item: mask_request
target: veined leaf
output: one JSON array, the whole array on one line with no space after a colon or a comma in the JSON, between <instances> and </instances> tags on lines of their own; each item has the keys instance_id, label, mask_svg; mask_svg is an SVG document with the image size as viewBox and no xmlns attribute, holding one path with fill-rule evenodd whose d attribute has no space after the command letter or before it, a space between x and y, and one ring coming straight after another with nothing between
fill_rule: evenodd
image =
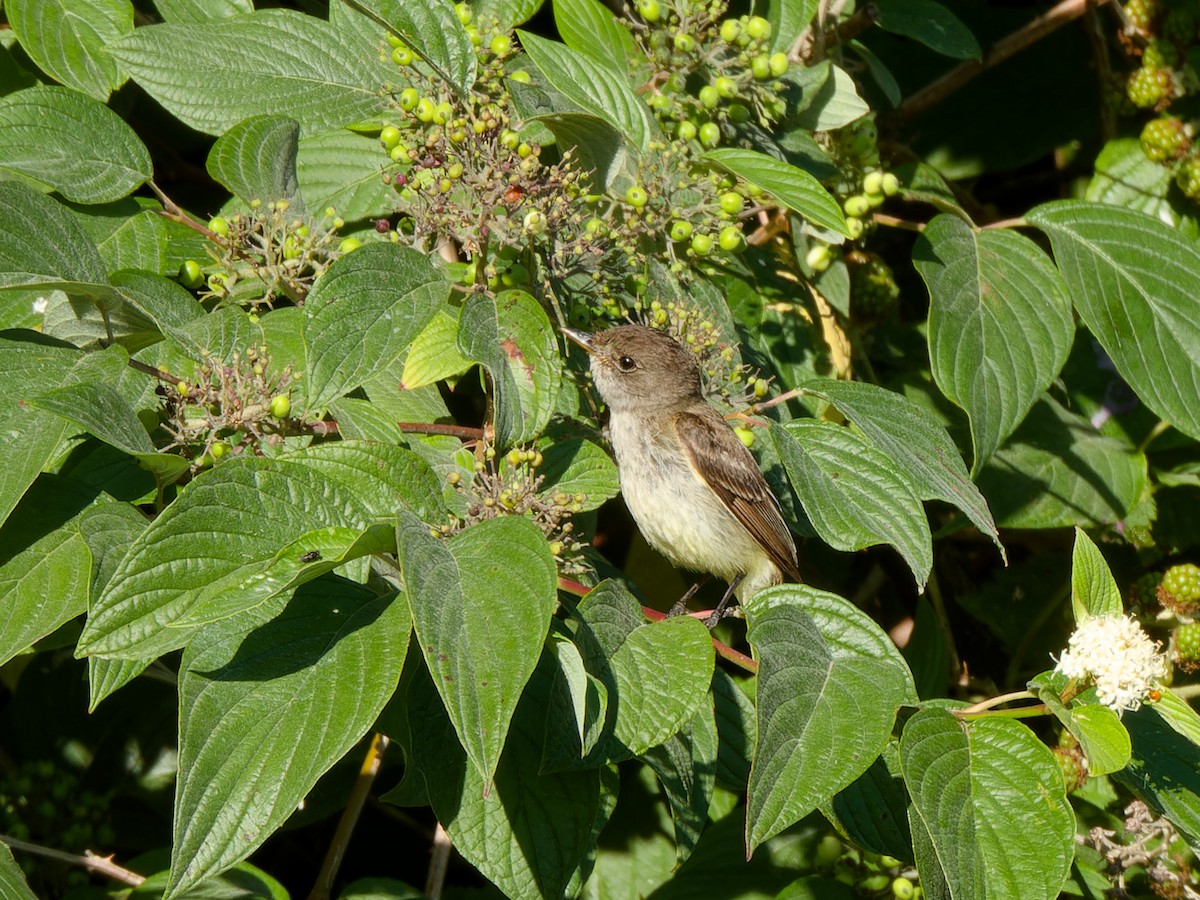
<instances>
[{"instance_id":1,"label":"veined leaf","mask_svg":"<svg viewBox=\"0 0 1200 900\"><path fill-rule=\"evenodd\" d=\"M299 191L297 175L297 156L300 127L298 122L285 116L261 115L246 119L226 131L213 145L208 156L206 167L210 175L246 203L257 200L264 203L286 199L297 216L304 214L304 205Z\"/></svg>"},{"instance_id":2,"label":"veined leaf","mask_svg":"<svg viewBox=\"0 0 1200 900\"><path fill-rule=\"evenodd\" d=\"M703 158L770 194L777 201L820 227L847 234L844 215L837 202L813 175L797 167L755 151L732 148L721 148L706 152Z\"/></svg>"},{"instance_id":3,"label":"veined leaf","mask_svg":"<svg viewBox=\"0 0 1200 900\"><path fill-rule=\"evenodd\" d=\"M401 38L457 93L465 96L474 84L476 75L476 56L465 29L449 0L425 0L415 3L402 0L344 0L351 6L359 10Z\"/></svg>"},{"instance_id":4,"label":"veined leaf","mask_svg":"<svg viewBox=\"0 0 1200 900\"><path fill-rule=\"evenodd\" d=\"M22 46L39 68L64 85L82 92L102 102L125 81L125 76L106 52L107 48L134 30L133 5L129 0L9 0L5 4L6 17Z\"/></svg>"}]
</instances>

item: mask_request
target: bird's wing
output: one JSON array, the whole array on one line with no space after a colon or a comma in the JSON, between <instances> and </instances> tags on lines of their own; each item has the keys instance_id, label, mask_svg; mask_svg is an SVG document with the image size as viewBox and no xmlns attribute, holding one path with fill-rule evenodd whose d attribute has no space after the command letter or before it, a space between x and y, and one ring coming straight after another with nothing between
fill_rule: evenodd
<instances>
[{"instance_id":1,"label":"bird's wing","mask_svg":"<svg viewBox=\"0 0 1200 900\"><path fill-rule=\"evenodd\" d=\"M674 426L694 471L717 495L741 525L747 529L779 569L793 579L800 581L795 544L785 523L777 500L764 479L755 460L746 447L716 411L706 404L674 415Z\"/></svg>"}]
</instances>

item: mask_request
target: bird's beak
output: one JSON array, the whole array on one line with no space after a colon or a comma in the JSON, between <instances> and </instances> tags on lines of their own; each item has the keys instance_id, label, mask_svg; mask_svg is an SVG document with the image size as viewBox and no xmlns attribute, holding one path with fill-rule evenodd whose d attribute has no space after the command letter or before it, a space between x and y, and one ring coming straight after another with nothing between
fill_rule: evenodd
<instances>
[{"instance_id":1,"label":"bird's beak","mask_svg":"<svg viewBox=\"0 0 1200 900\"><path fill-rule=\"evenodd\" d=\"M562 328L561 331L567 338L577 344L591 354L596 352L593 334L568 328Z\"/></svg>"}]
</instances>

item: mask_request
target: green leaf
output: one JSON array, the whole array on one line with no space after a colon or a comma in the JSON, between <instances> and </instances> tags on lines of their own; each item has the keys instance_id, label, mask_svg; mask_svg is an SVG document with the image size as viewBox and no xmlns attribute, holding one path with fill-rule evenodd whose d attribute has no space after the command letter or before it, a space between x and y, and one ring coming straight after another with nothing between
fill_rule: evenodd
<instances>
[{"instance_id":1,"label":"green leaf","mask_svg":"<svg viewBox=\"0 0 1200 900\"><path fill-rule=\"evenodd\" d=\"M220 134L242 120L269 110L272 114L297 119L305 135L376 117L386 110L379 87L394 77L394 66L380 61L377 45L350 30L337 28L322 19L291 10L268 9L237 17L199 24L159 24L138 28L133 34L108 46L109 52L148 93L185 124L209 134Z\"/></svg>"},{"instance_id":2,"label":"green leaf","mask_svg":"<svg viewBox=\"0 0 1200 900\"><path fill-rule=\"evenodd\" d=\"M381 179L381 146L376 138L363 136L344 129L310 135L300 139L296 164L300 192L309 208L320 211L331 205L342 218L349 222L392 214L395 209L395 191Z\"/></svg>"},{"instance_id":3,"label":"green leaf","mask_svg":"<svg viewBox=\"0 0 1200 900\"><path fill-rule=\"evenodd\" d=\"M702 157L771 195L776 201L820 227L847 234L845 219L839 204L810 173L784 162L755 151L732 148L721 148L706 152Z\"/></svg>"},{"instance_id":4,"label":"green leaf","mask_svg":"<svg viewBox=\"0 0 1200 900\"><path fill-rule=\"evenodd\" d=\"M690 722L681 730L663 743L647 751L643 758L655 772L670 803L673 821L677 864L685 861L691 854L707 821L715 780L714 774L718 752L718 735L711 708L705 703L698 709Z\"/></svg>"},{"instance_id":5,"label":"green leaf","mask_svg":"<svg viewBox=\"0 0 1200 900\"><path fill-rule=\"evenodd\" d=\"M438 270L418 251L388 243L372 243L338 259L318 281L306 299L307 407L315 410L357 388L375 374L387 369L400 357L449 295L449 285Z\"/></svg>"},{"instance_id":6,"label":"green leaf","mask_svg":"<svg viewBox=\"0 0 1200 900\"><path fill-rule=\"evenodd\" d=\"M541 495L552 498L558 492L566 493L574 499L579 493L585 497L581 502L583 511L595 509L619 493L620 487L616 466L607 452L593 442L578 438L558 441L546 448L540 472L544 480L540 489Z\"/></svg>"},{"instance_id":7,"label":"green leaf","mask_svg":"<svg viewBox=\"0 0 1200 900\"><path fill-rule=\"evenodd\" d=\"M489 790L518 700L535 667L555 607L557 572L543 533L525 517L502 517L478 523L445 542L430 535L428 526L409 513L401 512L397 527L397 543L419 645L461 743Z\"/></svg>"},{"instance_id":8,"label":"green leaf","mask_svg":"<svg viewBox=\"0 0 1200 900\"><path fill-rule=\"evenodd\" d=\"M1144 704L1141 709L1124 715L1123 721L1132 739L1132 758L1126 769L1115 775L1115 779L1143 800L1158 814L1164 815L1193 843L1200 840L1200 770L1196 767L1197 744L1171 725L1157 710L1158 704Z\"/></svg>"},{"instance_id":9,"label":"green leaf","mask_svg":"<svg viewBox=\"0 0 1200 900\"><path fill-rule=\"evenodd\" d=\"M554 675L542 667L535 672L517 709L493 783L488 781L469 763L425 666L409 666L398 699L405 718L403 733L391 733L404 747L406 761L423 782L434 812L447 831L456 850L507 897L524 900L562 897L577 867L595 844L596 835L609 810L601 802L601 770L545 773L538 771L546 701Z\"/></svg>"},{"instance_id":10,"label":"green leaf","mask_svg":"<svg viewBox=\"0 0 1200 900\"><path fill-rule=\"evenodd\" d=\"M34 484L21 504L0 531L0 666L86 609L94 561L81 532L80 521L94 511L116 505L112 498L64 477L43 474Z\"/></svg>"},{"instance_id":11,"label":"green leaf","mask_svg":"<svg viewBox=\"0 0 1200 900\"><path fill-rule=\"evenodd\" d=\"M818 8L818 0L770 0L765 15L772 27L768 47L774 52L787 52L812 21Z\"/></svg>"},{"instance_id":12,"label":"green leaf","mask_svg":"<svg viewBox=\"0 0 1200 900\"><path fill-rule=\"evenodd\" d=\"M29 887L22 870L13 857L6 843L0 842L0 894L9 900L38 900Z\"/></svg>"},{"instance_id":13,"label":"green leaf","mask_svg":"<svg viewBox=\"0 0 1200 900\"><path fill-rule=\"evenodd\" d=\"M204 309L194 296L176 282L146 272L133 270L120 270L112 273L111 282L115 295L132 309L156 325L164 336L171 329L182 329L207 317Z\"/></svg>"},{"instance_id":14,"label":"green leaf","mask_svg":"<svg viewBox=\"0 0 1200 900\"><path fill-rule=\"evenodd\" d=\"M1020 722L993 716L965 722L943 709L923 709L907 722L900 740L901 766L913 803L910 818L916 834L919 827L931 853L918 852L917 863L924 885L944 878L954 898L1033 900L1058 898L1074 855L1075 818L1064 792L1061 774L1052 753Z\"/></svg>"},{"instance_id":15,"label":"green leaf","mask_svg":"<svg viewBox=\"0 0 1200 900\"><path fill-rule=\"evenodd\" d=\"M1174 227L1180 227L1183 219L1168 196L1173 180L1172 169L1148 158L1137 136L1108 140L1093 163L1094 172L1082 199L1114 207L1142 212L1168 223Z\"/></svg>"},{"instance_id":16,"label":"green leaf","mask_svg":"<svg viewBox=\"0 0 1200 900\"><path fill-rule=\"evenodd\" d=\"M41 69L63 85L78 90L102 102L125 81L125 76L107 53L107 48L134 30L133 8L129 0L6 0L5 11L8 21L27 54Z\"/></svg>"},{"instance_id":17,"label":"green leaf","mask_svg":"<svg viewBox=\"0 0 1200 900\"><path fill-rule=\"evenodd\" d=\"M797 104L784 123L787 128L808 131L833 131L857 120L872 111L870 107L859 95L853 78L839 67L826 60L810 67L792 66L785 75L783 80L798 87L801 91Z\"/></svg>"},{"instance_id":18,"label":"green leaf","mask_svg":"<svg viewBox=\"0 0 1200 900\"><path fill-rule=\"evenodd\" d=\"M1088 421L1069 412L1047 396L1035 405L1006 446L982 470L977 482L1001 527L1028 528L1050 528L1111 523L1123 518L1142 495L1147 483L1146 458L1121 441L1099 435Z\"/></svg>"},{"instance_id":19,"label":"green leaf","mask_svg":"<svg viewBox=\"0 0 1200 900\"><path fill-rule=\"evenodd\" d=\"M475 83L477 62L475 52L465 29L449 0L426 0L416 3L399 0L345 0L350 6L360 11L404 40L441 79L461 96L465 96Z\"/></svg>"},{"instance_id":20,"label":"green leaf","mask_svg":"<svg viewBox=\"0 0 1200 900\"><path fill-rule=\"evenodd\" d=\"M294 587L291 581L267 577L280 551L314 531L332 526L365 530L392 515L400 502L430 517L440 508L440 489L428 467L408 450L384 445L342 442L322 445L271 459L239 457L224 462L192 481L133 544L109 584L92 603L88 622L78 644L78 654L147 659L188 644L200 624L256 607Z\"/></svg>"},{"instance_id":21,"label":"green leaf","mask_svg":"<svg viewBox=\"0 0 1200 900\"><path fill-rule=\"evenodd\" d=\"M517 31L522 46L550 85L582 110L602 119L615 128L637 149L646 150L654 127L644 104L623 79L615 79L610 68L588 55L525 31Z\"/></svg>"},{"instance_id":22,"label":"green leaf","mask_svg":"<svg viewBox=\"0 0 1200 900\"><path fill-rule=\"evenodd\" d=\"M178 264L172 266L170 260L171 247L169 224L156 210L144 208L126 217L112 215L115 203L87 209L101 211L101 215L83 218L84 227L90 234L110 273L123 269L140 270L145 274L165 275L178 273ZM189 294L192 304L199 309L199 304ZM104 222L105 230L101 232L99 222Z\"/></svg>"},{"instance_id":23,"label":"green leaf","mask_svg":"<svg viewBox=\"0 0 1200 900\"><path fill-rule=\"evenodd\" d=\"M802 585L785 585L759 592L745 605L749 624L747 638L759 663L757 686L757 742L747 797L747 847L749 852L820 806L863 774L886 745L899 705L916 703L915 687L907 666L893 643L870 618L839 596Z\"/></svg>"},{"instance_id":24,"label":"green leaf","mask_svg":"<svg viewBox=\"0 0 1200 900\"><path fill-rule=\"evenodd\" d=\"M496 17L499 30L506 31L524 23L533 17L543 5L543 0L477 0L472 5L477 17L486 20L490 17Z\"/></svg>"},{"instance_id":25,"label":"green leaf","mask_svg":"<svg viewBox=\"0 0 1200 900\"><path fill-rule=\"evenodd\" d=\"M902 92L899 84L889 68L872 50L860 41L852 40L846 45L865 63L872 78L883 93L889 104L894 108L899 106L902 99Z\"/></svg>"},{"instance_id":26,"label":"green leaf","mask_svg":"<svg viewBox=\"0 0 1200 900\"><path fill-rule=\"evenodd\" d=\"M813 420L797 420L782 426L773 424L770 429L771 440L812 525L823 540L840 550L851 551L886 542L895 547L906 561L920 588L925 583L932 568L932 539L921 502L910 483L888 456L847 428Z\"/></svg>"},{"instance_id":27,"label":"green leaf","mask_svg":"<svg viewBox=\"0 0 1200 900\"><path fill-rule=\"evenodd\" d=\"M1070 681L1063 673L1052 670L1031 680L1029 686L1069 733L1077 740L1086 759L1088 773L1093 776L1104 775L1119 771L1131 761L1131 744L1129 734L1117 713L1108 707L1095 703L1086 703L1078 698L1071 704L1063 702L1061 694Z\"/></svg>"},{"instance_id":28,"label":"green leaf","mask_svg":"<svg viewBox=\"0 0 1200 900\"><path fill-rule=\"evenodd\" d=\"M460 313L458 339L459 350L466 357L482 364L492 377L493 391L495 441L498 449L530 440L542 432L555 412L562 378L562 360L549 318L535 299L523 291L509 290L494 298L484 294L473 294L465 302Z\"/></svg>"},{"instance_id":29,"label":"green leaf","mask_svg":"<svg viewBox=\"0 0 1200 900\"><path fill-rule=\"evenodd\" d=\"M1082 529L1076 527L1072 569L1072 606L1076 625L1081 624L1090 618L1120 617L1124 611L1121 594L1109 567L1096 545Z\"/></svg>"},{"instance_id":30,"label":"green leaf","mask_svg":"<svg viewBox=\"0 0 1200 900\"><path fill-rule=\"evenodd\" d=\"M164 21L175 23L190 23L199 24L221 18L227 18L253 11L252 0L155 0L155 6Z\"/></svg>"},{"instance_id":31,"label":"green leaf","mask_svg":"<svg viewBox=\"0 0 1200 900\"><path fill-rule=\"evenodd\" d=\"M246 204L257 200L263 203L286 199L297 215L304 215L304 205L299 192L297 173L297 156L300 125L294 119L276 115L258 115L243 120L227 131L213 144L206 161L207 172Z\"/></svg>"},{"instance_id":32,"label":"green leaf","mask_svg":"<svg viewBox=\"0 0 1200 900\"><path fill-rule=\"evenodd\" d=\"M107 284L107 270L98 251L74 217L56 201L19 183L0 181L0 219L6 226L0 233L0 289L30 285L42 285L48 288L87 284Z\"/></svg>"},{"instance_id":33,"label":"green leaf","mask_svg":"<svg viewBox=\"0 0 1200 900\"><path fill-rule=\"evenodd\" d=\"M836 795L830 805L822 805L822 812L863 849L904 860L912 860L912 837L907 816L909 801L900 770L898 741L890 740L882 753L859 778Z\"/></svg>"},{"instance_id":34,"label":"green leaf","mask_svg":"<svg viewBox=\"0 0 1200 900\"><path fill-rule=\"evenodd\" d=\"M1200 746L1200 715L1183 699L1168 688L1162 688L1160 700L1149 705L1169 726L1196 745Z\"/></svg>"},{"instance_id":35,"label":"green leaf","mask_svg":"<svg viewBox=\"0 0 1200 900\"><path fill-rule=\"evenodd\" d=\"M628 29L621 26L612 12L598 0L555 0L553 7L555 26L564 43L570 48L586 54L614 71L623 80L629 76L631 55L636 58L637 52Z\"/></svg>"},{"instance_id":36,"label":"green leaf","mask_svg":"<svg viewBox=\"0 0 1200 900\"><path fill-rule=\"evenodd\" d=\"M116 113L97 101L73 90L51 86L39 86L16 92L0 99L0 173L8 173L45 189L56 191L68 200L83 203L104 203L122 198L153 177L150 154L134 132Z\"/></svg>"},{"instance_id":37,"label":"green leaf","mask_svg":"<svg viewBox=\"0 0 1200 900\"><path fill-rule=\"evenodd\" d=\"M914 39L943 55L958 59L982 59L982 51L972 32L946 7L931 0L880 0L877 4L879 12L877 23L883 30Z\"/></svg>"},{"instance_id":38,"label":"green leaf","mask_svg":"<svg viewBox=\"0 0 1200 900\"><path fill-rule=\"evenodd\" d=\"M474 363L462 355L458 347L458 317L454 308L446 303L435 313L421 332L414 338L406 356L401 379L402 389L412 389L436 383L446 378L455 377L467 371Z\"/></svg>"},{"instance_id":39,"label":"green leaf","mask_svg":"<svg viewBox=\"0 0 1200 900\"><path fill-rule=\"evenodd\" d=\"M956 216L944 215L934 218L919 237L913 251L914 264L930 292L929 342L932 373L943 394L969 413L974 451L973 470L976 474L1023 419L1033 404L1058 374L1069 353L1075 329L1070 303L1060 277L1042 251L1030 240L1009 230L976 230Z\"/></svg>"},{"instance_id":40,"label":"green leaf","mask_svg":"<svg viewBox=\"0 0 1200 900\"><path fill-rule=\"evenodd\" d=\"M995 523L983 495L971 480L956 446L944 427L927 409L912 402L902 394L867 383L820 379L801 384L801 392L828 401L851 421L875 447L887 454L902 469L922 500L941 500L955 506L965 514L983 534L989 536L1004 555Z\"/></svg>"},{"instance_id":41,"label":"green leaf","mask_svg":"<svg viewBox=\"0 0 1200 900\"><path fill-rule=\"evenodd\" d=\"M718 667L715 671L711 688L715 717L720 741L716 770L717 783L737 793L744 793L748 783L753 748L757 741L755 706L732 678Z\"/></svg>"},{"instance_id":42,"label":"green leaf","mask_svg":"<svg viewBox=\"0 0 1200 900\"><path fill-rule=\"evenodd\" d=\"M282 614L248 633L235 622L203 632L185 654L179 677L180 712L179 771L176 795L173 855L169 894L178 894L247 857L292 814L323 773L355 745L371 726L397 686L408 644L409 614L403 595L379 596L345 579L328 578L313 582L297 593Z\"/></svg>"},{"instance_id":43,"label":"green leaf","mask_svg":"<svg viewBox=\"0 0 1200 900\"><path fill-rule=\"evenodd\" d=\"M1189 286L1200 280L1200 248L1168 225L1142 213L1078 201L1058 201L1033 208L1026 220L1046 232L1078 313L1140 399L1171 424L1193 438L1200 438L1200 410L1191 400L1200 389L1200 322L1193 316L1195 299Z\"/></svg>"}]
</instances>

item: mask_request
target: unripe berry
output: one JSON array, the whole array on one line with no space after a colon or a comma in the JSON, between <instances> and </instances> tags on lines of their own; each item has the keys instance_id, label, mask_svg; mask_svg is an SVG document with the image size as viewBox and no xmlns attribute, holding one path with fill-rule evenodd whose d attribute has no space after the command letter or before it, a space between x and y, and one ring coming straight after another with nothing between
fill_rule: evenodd
<instances>
[{"instance_id":1,"label":"unripe berry","mask_svg":"<svg viewBox=\"0 0 1200 900\"><path fill-rule=\"evenodd\" d=\"M1187 563L1172 566L1164 574L1158 592L1158 597L1165 607L1190 615L1194 611L1200 609L1200 568L1193 564Z\"/></svg>"},{"instance_id":2,"label":"unripe berry","mask_svg":"<svg viewBox=\"0 0 1200 900\"><path fill-rule=\"evenodd\" d=\"M912 900L915 895L915 886L912 881L903 876L899 876L892 880L891 887L893 896L898 900Z\"/></svg>"},{"instance_id":3,"label":"unripe berry","mask_svg":"<svg viewBox=\"0 0 1200 900\"><path fill-rule=\"evenodd\" d=\"M752 429L742 426L738 426L734 428L735 433L745 446L749 448L754 445L755 436Z\"/></svg>"},{"instance_id":4,"label":"unripe berry","mask_svg":"<svg viewBox=\"0 0 1200 900\"><path fill-rule=\"evenodd\" d=\"M469 4L464 2L456 3L454 8L459 21L465 26L471 24L473 17L473 13Z\"/></svg>"},{"instance_id":5,"label":"unripe berry","mask_svg":"<svg viewBox=\"0 0 1200 900\"><path fill-rule=\"evenodd\" d=\"M846 224L848 237L852 240L856 240L861 237L865 229L865 225L862 219L854 217L846 217Z\"/></svg>"},{"instance_id":6,"label":"unripe berry","mask_svg":"<svg viewBox=\"0 0 1200 900\"><path fill-rule=\"evenodd\" d=\"M734 43L739 36L741 30L739 22L734 19L726 19L721 25L719 33L721 39L725 42L730 44Z\"/></svg>"},{"instance_id":7,"label":"unripe berry","mask_svg":"<svg viewBox=\"0 0 1200 900\"><path fill-rule=\"evenodd\" d=\"M720 95L715 87L711 85L704 85L698 92L698 98L700 102L705 108L712 109L717 107L720 101Z\"/></svg>"},{"instance_id":8,"label":"unripe berry","mask_svg":"<svg viewBox=\"0 0 1200 900\"><path fill-rule=\"evenodd\" d=\"M770 37L772 30L770 22L765 18L758 16L752 16L748 21L746 25L745 32L752 40L765 40Z\"/></svg>"},{"instance_id":9,"label":"unripe berry","mask_svg":"<svg viewBox=\"0 0 1200 900\"><path fill-rule=\"evenodd\" d=\"M512 40L506 35L501 34L493 37L489 44L489 49L496 57L503 58L508 56L512 49Z\"/></svg>"},{"instance_id":10,"label":"unripe berry","mask_svg":"<svg viewBox=\"0 0 1200 900\"><path fill-rule=\"evenodd\" d=\"M673 41L674 49L682 53L691 53L695 48L695 40L693 36L684 32L682 32L675 35Z\"/></svg>"},{"instance_id":11,"label":"unripe berry","mask_svg":"<svg viewBox=\"0 0 1200 900\"><path fill-rule=\"evenodd\" d=\"M734 103L729 106L728 111L729 119L736 124L743 124L749 121L751 117L750 110L744 105L740 103Z\"/></svg>"},{"instance_id":12,"label":"unripe berry","mask_svg":"<svg viewBox=\"0 0 1200 900\"><path fill-rule=\"evenodd\" d=\"M756 80L765 81L771 79L771 73L769 57L765 53L752 58L750 66L752 75Z\"/></svg>"},{"instance_id":13,"label":"unripe berry","mask_svg":"<svg viewBox=\"0 0 1200 900\"><path fill-rule=\"evenodd\" d=\"M882 189L885 196L889 197L894 196L899 193L901 185L897 176L894 173L888 172L884 174L882 182Z\"/></svg>"},{"instance_id":14,"label":"unripe berry","mask_svg":"<svg viewBox=\"0 0 1200 900\"><path fill-rule=\"evenodd\" d=\"M769 61L770 71L771 75L777 78L783 76L787 71L789 67L789 62L786 54L782 52L776 52L770 56Z\"/></svg>"},{"instance_id":15,"label":"unripe berry","mask_svg":"<svg viewBox=\"0 0 1200 900\"><path fill-rule=\"evenodd\" d=\"M718 201L721 211L729 215L735 215L742 209L743 201L742 197L734 191L722 193L719 197Z\"/></svg>"},{"instance_id":16,"label":"unripe berry","mask_svg":"<svg viewBox=\"0 0 1200 900\"><path fill-rule=\"evenodd\" d=\"M626 201L632 206L636 208L641 208L645 206L648 201L648 196L645 189L635 184L627 190L626 197Z\"/></svg>"},{"instance_id":17,"label":"unripe berry","mask_svg":"<svg viewBox=\"0 0 1200 900\"><path fill-rule=\"evenodd\" d=\"M453 107L449 102L442 101L435 106L432 119L435 124L443 124L453 117L454 112Z\"/></svg>"},{"instance_id":18,"label":"unripe berry","mask_svg":"<svg viewBox=\"0 0 1200 900\"><path fill-rule=\"evenodd\" d=\"M734 225L730 225L723 228L720 233L718 238L719 244L722 250L733 253L739 252L745 249L746 244L745 237L741 229Z\"/></svg>"},{"instance_id":19,"label":"unripe berry","mask_svg":"<svg viewBox=\"0 0 1200 900\"><path fill-rule=\"evenodd\" d=\"M685 140L691 140L696 138L698 131L696 124L688 119L679 124L677 132L679 138Z\"/></svg>"},{"instance_id":20,"label":"unripe berry","mask_svg":"<svg viewBox=\"0 0 1200 900\"><path fill-rule=\"evenodd\" d=\"M340 253L347 254L352 252L362 246L362 242L354 237L346 237L339 242L338 249Z\"/></svg>"},{"instance_id":21,"label":"unripe berry","mask_svg":"<svg viewBox=\"0 0 1200 900\"><path fill-rule=\"evenodd\" d=\"M708 235L702 233L693 235L690 245L691 250L699 256L706 256L710 254L713 248L714 243L712 238Z\"/></svg>"},{"instance_id":22,"label":"unripe berry","mask_svg":"<svg viewBox=\"0 0 1200 900\"><path fill-rule=\"evenodd\" d=\"M721 76L716 79L714 85L720 97L728 99L737 96L738 90L738 86L735 80L727 76Z\"/></svg>"},{"instance_id":23,"label":"unripe berry","mask_svg":"<svg viewBox=\"0 0 1200 900\"><path fill-rule=\"evenodd\" d=\"M398 102L401 108L406 111L412 111L417 107L421 99L419 92L414 88L409 87L403 90L399 95Z\"/></svg>"},{"instance_id":24,"label":"unripe berry","mask_svg":"<svg viewBox=\"0 0 1200 900\"><path fill-rule=\"evenodd\" d=\"M286 395L275 395L270 401L269 407L271 416L277 419L284 419L289 415L291 407L290 398Z\"/></svg>"},{"instance_id":25,"label":"unripe berry","mask_svg":"<svg viewBox=\"0 0 1200 900\"><path fill-rule=\"evenodd\" d=\"M524 69L520 69L510 73L509 77L512 81L524 84L530 84L532 79L528 71Z\"/></svg>"},{"instance_id":26,"label":"unripe berry","mask_svg":"<svg viewBox=\"0 0 1200 900\"><path fill-rule=\"evenodd\" d=\"M856 195L848 198L844 201L843 206L846 215L854 217L861 218L868 214L871 207L867 197L860 195Z\"/></svg>"},{"instance_id":27,"label":"unripe berry","mask_svg":"<svg viewBox=\"0 0 1200 900\"><path fill-rule=\"evenodd\" d=\"M883 194L883 173L879 171L871 171L866 174L863 179L862 184L863 189L866 194Z\"/></svg>"},{"instance_id":28,"label":"unripe berry","mask_svg":"<svg viewBox=\"0 0 1200 900\"><path fill-rule=\"evenodd\" d=\"M1140 108L1157 108L1165 105L1174 96L1174 84L1170 70L1159 68L1143 68L1135 71L1130 77L1126 86L1126 93L1131 103Z\"/></svg>"},{"instance_id":29,"label":"unripe berry","mask_svg":"<svg viewBox=\"0 0 1200 900\"><path fill-rule=\"evenodd\" d=\"M719 145L721 136L719 127L716 123L708 122L701 126L698 133L699 139L702 145L709 148L714 148Z\"/></svg>"},{"instance_id":30,"label":"unripe berry","mask_svg":"<svg viewBox=\"0 0 1200 900\"><path fill-rule=\"evenodd\" d=\"M1140 134L1140 144L1147 158L1157 163L1167 163L1181 158L1187 154L1191 143L1186 132L1184 123L1176 117L1164 117L1148 121Z\"/></svg>"},{"instance_id":31,"label":"unripe berry","mask_svg":"<svg viewBox=\"0 0 1200 900\"><path fill-rule=\"evenodd\" d=\"M1176 663L1180 668L1190 672L1200 667L1200 623L1192 622L1177 627L1172 636L1172 643L1174 659Z\"/></svg>"},{"instance_id":32,"label":"unripe berry","mask_svg":"<svg viewBox=\"0 0 1200 900\"><path fill-rule=\"evenodd\" d=\"M693 232L693 226L688 222L680 220L672 223L670 231L670 236L673 241L679 242L687 240L690 238Z\"/></svg>"},{"instance_id":33,"label":"unripe berry","mask_svg":"<svg viewBox=\"0 0 1200 900\"><path fill-rule=\"evenodd\" d=\"M435 112L435 106L431 99L422 97L415 107L414 114L417 119L423 123L428 123L433 120Z\"/></svg>"},{"instance_id":34,"label":"unripe berry","mask_svg":"<svg viewBox=\"0 0 1200 900\"><path fill-rule=\"evenodd\" d=\"M523 222L523 227L526 233L534 235L539 235L544 233L547 228L547 220L544 214L536 210L532 210L525 215Z\"/></svg>"},{"instance_id":35,"label":"unripe berry","mask_svg":"<svg viewBox=\"0 0 1200 900\"><path fill-rule=\"evenodd\" d=\"M180 284L189 289L195 289L200 287L204 282L203 272L199 264L194 260L188 259L181 264L178 275L178 280Z\"/></svg>"},{"instance_id":36,"label":"unripe berry","mask_svg":"<svg viewBox=\"0 0 1200 900\"><path fill-rule=\"evenodd\" d=\"M1176 173L1176 182L1184 195L1193 200L1200 200L1200 156L1191 156L1183 162Z\"/></svg>"},{"instance_id":37,"label":"unripe berry","mask_svg":"<svg viewBox=\"0 0 1200 900\"><path fill-rule=\"evenodd\" d=\"M380 133L379 138L386 150L391 151L399 143L401 136L400 130L394 126L389 125L384 127Z\"/></svg>"},{"instance_id":38,"label":"unripe berry","mask_svg":"<svg viewBox=\"0 0 1200 900\"><path fill-rule=\"evenodd\" d=\"M211 231L222 237L227 237L229 233L229 226L226 219L220 216L216 216L209 220L208 227Z\"/></svg>"},{"instance_id":39,"label":"unripe berry","mask_svg":"<svg viewBox=\"0 0 1200 900\"><path fill-rule=\"evenodd\" d=\"M412 64L415 58L415 56L411 49L406 46L402 45L395 48L392 52L391 56L394 63L398 66L404 67Z\"/></svg>"},{"instance_id":40,"label":"unripe berry","mask_svg":"<svg viewBox=\"0 0 1200 900\"><path fill-rule=\"evenodd\" d=\"M637 7L639 13L646 22L657 22L661 16L661 9L658 0L639 0Z\"/></svg>"},{"instance_id":41,"label":"unripe berry","mask_svg":"<svg viewBox=\"0 0 1200 900\"><path fill-rule=\"evenodd\" d=\"M820 244L811 248L806 255L806 263L813 271L819 273L828 269L832 262L833 258L832 252L827 245Z\"/></svg>"}]
</instances>

